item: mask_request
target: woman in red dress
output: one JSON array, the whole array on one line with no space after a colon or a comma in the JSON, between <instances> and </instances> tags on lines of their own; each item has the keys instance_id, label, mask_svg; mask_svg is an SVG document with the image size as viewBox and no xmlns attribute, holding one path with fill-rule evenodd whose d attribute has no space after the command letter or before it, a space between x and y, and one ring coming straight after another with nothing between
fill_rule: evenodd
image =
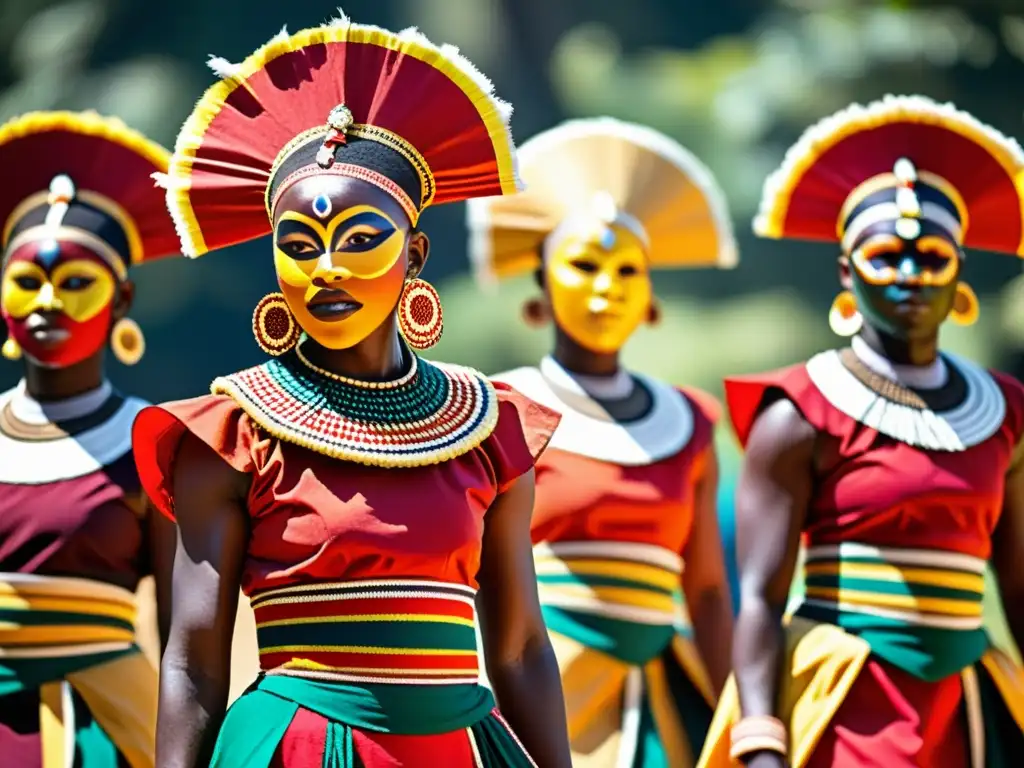
<instances>
[{"instance_id":1,"label":"woman in red dress","mask_svg":"<svg viewBox=\"0 0 1024 768\"><path fill-rule=\"evenodd\" d=\"M441 309L436 292L420 278L430 244L416 224L426 206L518 190L508 106L495 97L487 80L451 47L435 47L414 29L397 34L341 19L319 28L279 35L240 64L211 61L222 80L207 91L183 127L164 184L187 256L270 234L280 292L262 299L252 319L257 341L274 360L215 380L211 395L143 410L135 423L134 442L139 473L151 498L179 527L172 626L162 671L157 751L160 768L376 767L569 766L560 684L538 604L529 535L534 463L556 425L558 415L470 369L427 362L409 350L429 347L441 334ZM262 674L225 714L232 631L239 585L254 609ZM490 680L503 712L479 680L474 602L479 608Z\"/></svg>"},{"instance_id":2,"label":"woman in red dress","mask_svg":"<svg viewBox=\"0 0 1024 768\"><path fill-rule=\"evenodd\" d=\"M693 766L711 719L715 701L728 674L732 615L716 512L717 465L712 433L719 407L707 393L681 389L622 368L620 350L642 323L658 319L650 269L733 266L737 255L724 198L707 168L675 141L649 128L606 118L570 121L534 137L520 148L519 160L527 191L515 196L470 202L475 263L481 276L507 276L535 269L543 295L527 304L527 319L554 321L555 350L538 365L510 371L497 377L563 416L549 447L537 465L537 489L532 534L543 612L561 668L573 762L577 768ZM675 596L684 592L690 620L681 615Z\"/></svg>"},{"instance_id":3,"label":"woman in red dress","mask_svg":"<svg viewBox=\"0 0 1024 768\"><path fill-rule=\"evenodd\" d=\"M91 113L35 112L0 125L0 168L5 169L0 198L3 258L0 306L7 333L2 354L23 366L24 378L14 389L0 393L0 764L28 768L80 765L108 768L153 766L157 700L156 668L139 649L136 623L152 636L155 628L138 619L136 592L142 578L152 574L167 576L174 543L174 527L147 506L131 454L131 422L146 403L116 391L106 377L104 361L107 344L122 363L135 364L142 358L143 340L138 326L127 316L135 291L128 273L133 266L179 251L173 223L151 174L167 170L170 153L118 121ZM166 629L169 581L158 579L160 629Z\"/></svg>"},{"instance_id":4,"label":"woman in red dress","mask_svg":"<svg viewBox=\"0 0 1024 768\"><path fill-rule=\"evenodd\" d=\"M829 318L836 333L853 338L850 348L828 351L789 369L726 381L728 408L746 456L736 498L742 598L733 651L736 684L723 695L700 765L793 766L797 768L976 768L1018 765L1024 750L1024 673L1008 656L993 647L982 625L986 563L991 563L1015 641L1024 643L1024 453L1024 387L1011 378L938 350L939 327L947 318L966 324L978 317L977 298L962 278L966 247L1024 255L1024 200L1017 182L1024 167L1024 153L1016 143L959 110L921 97L889 97L865 107L855 105L813 127L789 153L782 168L768 180L756 229L762 236L839 242L841 292ZM784 628L782 618L802 539L806 542L805 596Z\"/></svg>"}]
</instances>

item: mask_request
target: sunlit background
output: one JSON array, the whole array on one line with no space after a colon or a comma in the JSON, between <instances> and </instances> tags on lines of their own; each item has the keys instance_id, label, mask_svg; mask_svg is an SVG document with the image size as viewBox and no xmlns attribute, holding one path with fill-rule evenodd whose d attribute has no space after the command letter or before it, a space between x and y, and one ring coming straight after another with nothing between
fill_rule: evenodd
<instances>
[{"instance_id":1,"label":"sunlit background","mask_svg":"<svg viewBox=\"0 0 1024 768\"><path fill-rule=\"evenodd\" d=\"M759 241L749 231L763 181L805 126L850 102L874 99L888 93L917 93L951 101L1011 136L1024 137L1020 91L1024 66L1024 7L1019 0L966 0L962 3L847 0L348 0L343 8L356 21L396 29L417 25L434 41L454 43L496 82L498 93L515 104L514 134L521 141L565 118L605 114L648 124L675 137L707 162L727 192L740 240L741 265L731 272L659 273L655 286L666 312L659 328L641 331L625 352L628 365L673 382L697 385L720 395L722 376L791 364L837 342L826 327L827 310L838 288L833 247ZM68 0L1 0L0 5L0 121L32 109L93 109L116 116L169 147L194 100L213 79L204 62L211 53L238 61L286 25L295 31L333 16L332 3L270 0ZM213 378L263 360L250 332L251 310L262 295L276 289L268 241L259 241L189 262L174 259L137 268L138 299L132 313L148 335L147 357L131 370L109 361L113 382L131 393L156 401L203 394ZM483 298L468 278L463 205L430 210L421 220L434 245L426 274L444 298L445 336L431 356L492 372L534 362L547 350L550 333L526 329L519 321L519 303L533 291L529 280L502 285L498 295ZM977 253L968 260L966 276L982 298L981 320L972 328L949 328L942 339L946 347L984 363L1024 376L1024 291L1016 258ZM722 429L722 517L727 528L738 454L727 430ZM18 366L0 362L0 390L16 382Z\"/></svg>"}]
</instances>

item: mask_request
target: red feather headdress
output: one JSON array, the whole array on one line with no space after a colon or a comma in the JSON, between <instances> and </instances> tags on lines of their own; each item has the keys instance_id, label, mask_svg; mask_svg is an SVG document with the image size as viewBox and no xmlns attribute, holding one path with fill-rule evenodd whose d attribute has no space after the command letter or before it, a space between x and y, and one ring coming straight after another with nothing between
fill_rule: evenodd
<instances>
[{"instance_id":1,"label":"red feather headdress","mask_svg":"<svg viewBox=\"0 0 1024 768\"><path fill-rule=\"evenodd\" d=\"M921 96L888 96L867 106L853 105L813 125L788 152L781 167L767 179L754 231L764 237L840 242L847 252L866 228L890 221L899 235L913 240L922 229L937 228L963 246L1024 256L1024 191L1021 186L1024 153L1018 143L949 104L940 104Z\"/></svg>"},{"instance_id":2,"label":"red feather headdress","mask_svg":"<svg viewBox=\"0 0 1024 768\"><path fill-rule=\"evenodd\" d=\"M344 16L324 26L277 36L238 65L214 58L209 64L222 79L205 93L180 131L168 175L159 177L187 257L269 234L274 202L291 183L307 175L326 172L361 178L384 189L402 205L413 223L428 205L512 193L520 189L509 123L512 108L494 95L490 82L451 46L435 46L413 28L396 34L376 27L353 24Z\"/></svg>"},{"instance_id":3,"label":"red feather headdress","mask_svg":"<svg viewBox=\"0 0 1024 768\"><path fill-rule=\"evenodd\" d=\"M43 230L60 225L57 236L77 237L103 257L122 280L131 265L178 253L179 243L164 201L164 192L153 185L152 174L167 171L170 152L114 118L102 117L92 112L33 112L14 119L0 126L0 168L4 168L4 183L0 185L0 247L6 252L19 240L47 236Z\"/></svg>"}]
</instances>

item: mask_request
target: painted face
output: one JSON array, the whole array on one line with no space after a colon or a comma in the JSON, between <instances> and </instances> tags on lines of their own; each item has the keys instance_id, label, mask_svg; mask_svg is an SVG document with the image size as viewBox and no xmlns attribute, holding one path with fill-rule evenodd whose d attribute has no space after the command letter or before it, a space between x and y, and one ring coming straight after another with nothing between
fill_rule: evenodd
<instances>
[{"instance_id":1,"label":"painted face","mask_svg":"<svg viewBox=\"0 0 1024 768\"><path fill-rule=\"evenodd\" d=\"M96 354L105 345L111 327L116 284L114 274L101 258L83 245L66 241L42 240L28 242L16 248L7 261L0 285L0 307L10 335L22 349L26 356L44 367L57 368L70 366Z\"/></svg>"},{"instance_id":2,"label":"painted face","mask_svg":"<svg viewBox=\"0 0 1024 768\"><path fill-rule=\"evenodd\" d=\"M569 234L546 256L545 277L555 321L562 330L582 347L597 353L610 353L618 351L648 315L652 300L652 287L644 245L640 238L628 228L615 224L610 226L598 225L592 232Z\"/></svg>"},{"instance_id":3,"label":"painted face","mask_svg":"<svg viewBox=\"0 0 1024 768\"><path fill-rule=\"evenodd\" d=\"M926 337L936 332L953 307L961 264L961 253L955 244L946 238L934 235L925 235L914 241L906 241L896 235L882 233L869 237L855 249L850 258L853 288L860 310L870 324L898 338Z\"/></svg>"},{"instance_id":4,"label":"painted face","mask_svg":"<svg viewBox=\"0 0 1024 768\"><path fill-rule=\"evenodd\" d=\"M407 272L407 244L411 225L401 208L386 193L363 181L336 176L314 176L298 182L282 195L275 211L274 259L279 285L297 322L310 337L331 350L349 348L363 340L384 323L397 304Z\"/></svg>"}]
</instances>

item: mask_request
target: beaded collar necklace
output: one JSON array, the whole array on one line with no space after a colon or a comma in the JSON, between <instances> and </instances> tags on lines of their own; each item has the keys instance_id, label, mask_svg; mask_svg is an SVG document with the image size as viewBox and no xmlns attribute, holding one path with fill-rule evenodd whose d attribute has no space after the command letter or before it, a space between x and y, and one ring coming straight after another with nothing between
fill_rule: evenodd
<instances>
[{"instance_id":1,"label":"beaded collar necklace","mask_svg":"<svg viewBox=\"0 0 1024 768\"><path fill-rule=\"evenodd\" d=\"M272 436L333 458L378 467L416 467L440 463L465 454L483 442L496 426L498 415L497 397L492 384L480 372L459 366L432 363L413 356L409 371L398 379L384 382L358 381L315 367L297 348L290 353L237 373L213 380L211 392L230 396L254 422Z\"/></svg>"}]
</instances>

